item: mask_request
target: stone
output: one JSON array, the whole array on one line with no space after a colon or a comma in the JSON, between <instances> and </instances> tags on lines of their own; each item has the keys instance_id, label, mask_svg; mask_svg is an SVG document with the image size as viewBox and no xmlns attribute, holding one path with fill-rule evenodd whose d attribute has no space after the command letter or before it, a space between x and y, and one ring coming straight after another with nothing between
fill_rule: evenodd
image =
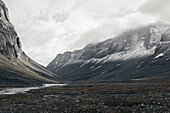
<instances>
[{"instance_id":1,"label":"stone","mask_svg":"<svg viewBox=\"0 0 170 113\"><path fill-rule=\"evenodd\" d=\"M170 28L166 30L165 33L162 34L161 41L170 41Z\"/></svg>"},{"instance_id":2,"label":"stone","mask_svg":"<svg viewBox=\"0 0 170 113\"><path fill-rule=\"evenodd\" d=\"M13 26L10 21L9 16L8 10L5 5L3 1L0 0L0 53L9 58L19 58L19 57L22 53L22 48L19 37L18 37L16 32Z\"/></svg>"},{"instance_id":3,"label":"stone","mask_svg":"<svg viewBox=\"0 0 170 113\"><path fill-rule=\"evenodd\" d=\"M57 83L54 81L58 81L58 77L54 74L45 69L45 68L36 62L34 61L29 57L22 51L22 46L20 40L20 38L18 37L13 25L11 23L9 17L8 8L7 10L6 6L2 0L0 0L0 65L1 63L0 70L0 85L3 84L12 84L12 86L15 85L23 85L21 86L28 85L39 85L43 83Z\"/></svg>"}]
</instances>

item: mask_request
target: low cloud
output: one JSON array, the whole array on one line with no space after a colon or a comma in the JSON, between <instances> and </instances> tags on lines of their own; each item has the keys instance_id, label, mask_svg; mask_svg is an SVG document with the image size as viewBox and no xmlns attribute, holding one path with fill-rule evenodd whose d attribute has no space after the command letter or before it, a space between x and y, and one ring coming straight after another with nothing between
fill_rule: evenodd
<instances>
[{"instance_id":1,"label":"low cloud","mask_svg":"<svg viewBox=\"0 0 170 113\"><path fill-rule=\"evenodd\" d=\"M169 11L170 5L170 0L148 0L147 2L142 5L138 8L138 11L145 14L151 15L151 16L159 18L161 21L164 21L169 23L170 19L170 14L169 16L170 12L170 9Z\"/></svg>"},{"instance_id":2,"label":"low cloud","mask_svg":"<svg viewBox=\"0 0 170 113\"><path fill-rule=\"evenodd\" d=\"M112 0L4 0L8 7L10 12L10 16L11 20L15 27L22 42L23 48L26 53L32 58L43 65L47 65L58 53L62 53L66 51L71 51L75 49L79 49L90 43L95 43L106 39L114 36L128 29L133 28L150 23L154 22L160 19L168 21L168 16L163 12L167 10L160 8L170 3L168 0L164 0L168 3L162 3L160 7L159 4L160 0L125 0L114 1ZM155 9L159 6L159 10ZM148 4L150 4L150 9ZM165 12L168 13L169 11Z\"/></svg>"}]
</instances>

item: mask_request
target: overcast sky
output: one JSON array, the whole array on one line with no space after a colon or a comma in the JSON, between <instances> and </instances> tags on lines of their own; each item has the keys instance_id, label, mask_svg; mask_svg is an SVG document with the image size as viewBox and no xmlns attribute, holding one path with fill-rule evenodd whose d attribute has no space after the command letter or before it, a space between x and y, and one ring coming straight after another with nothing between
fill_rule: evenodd
<instances>
[{"instance_id":1,"label":"overcast sky","mask_svg":"<svg viewBox=\"0 0 170 113\"><path fill-rule=\"evenodd\" d=\"M113 37L127 29L134 28L139 26L144 25L158 21L162 21L166 22L170 21L170 0L3 0L6 4L9 10L11 22L13 23L18 34L21 40L23 49L27 55L41 64L45 66L59 53L63 53L63 52L81 48L90 43L95 43Z\"/></svg>"}]
</instances>

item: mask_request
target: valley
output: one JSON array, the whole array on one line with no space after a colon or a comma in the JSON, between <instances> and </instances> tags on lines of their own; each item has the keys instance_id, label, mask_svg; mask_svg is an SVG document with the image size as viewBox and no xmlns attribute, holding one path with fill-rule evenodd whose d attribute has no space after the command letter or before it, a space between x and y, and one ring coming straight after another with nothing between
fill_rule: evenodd
<instances>
[{"instance_id":1,"label":"valley","mask_svg":"<svg viewBox=\"0 0 170 113\"><path fill-rule=\"evenodd\" d=\"M33 60L23 51L19 36L16 31L9 18L8 10L4 2L0 0L0 107L0 113L118 113L170 113L170 24L164 23L160 21L136 28L128 30L101 42L91 43L88 44L81 49L72 51L67 51L61 54L58 54L59 51L54 51L57 44L56 39L52 40L49 39L58 38L57 41L62 40L66 41L68 45L64 45L65 43L60 44L61 51L65 50L65 46L72 47L68 44L73 41L67 39L67 35L72 32L80 34L71 28L67 28L66 31L57 26L56 34L52 34L49 31L45 32L49 25L45 24L52 16L53 20L56 16L45 15L49 12L41 10L40 12L48 18L35 18L34 23L31 23L30 29L34 24L38 25L36 28L43 29L44 33L38 32L46 41L51 50L45 46L46 51L38 49L38 51L33 47L41 46L42 40L39 40L36 46L31 44L30 47L33 53L36 56L42 52L44 55L56 54L56 57L45 67ZM48 60L39 55L38 58L44 61ZM43 27L38 27L39 23L44 23ZM58 23L57 19L50 24ZM58 32L63 32L64 34L57 35ZM55 42L55 44L48 44L48 42ZM79 41L78 36L74 37ZM29 14L23 17L31 16ZM75 20L72 24L76 24ZM34 43L34 39L30 41ZM62 19L61 15L58 17ZM23 30L27 31L29 28ZM70 38L73 35L69 35ZM34 34L29 35L33 36Z\"/></svg>"},{"instance_id":2,"label":"valley","mask_svg":"<svg viewBox=\"0 0 170 113\"><path fill-rule=\"evenodd\" d=\"M113 113L117 112L124 113L130 113L134 112L137 113L144 112L148 113L153 112L170 112L170 85L169 78L160 80L153 80L149 81L145 80L138 80L123 82L108 81L98 82L99 81L93 82L85 82L69 84L68 86L58 87L53 87L34 90L21 94L7 95L0 95L0 112L11 112L38 113L36 112L43 113L54 113L58 112L63 113L77 113L81 112L90 113Z\"/></svg>"}]
</instances>

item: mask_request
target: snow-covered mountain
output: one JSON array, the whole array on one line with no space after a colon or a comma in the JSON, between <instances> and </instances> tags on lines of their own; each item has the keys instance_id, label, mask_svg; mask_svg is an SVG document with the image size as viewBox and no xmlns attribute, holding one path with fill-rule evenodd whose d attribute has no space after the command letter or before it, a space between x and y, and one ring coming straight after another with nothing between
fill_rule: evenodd
<instances>
[{"instance_id":1,"label":"snow-covered mountain","mask_svg":"<svg viewBox=\"0 0 170 113\"><path fill-rule=\"evenodd\" d=\"M80 50L76 50L72 52L66 52L63 54L58 54L54 60L47 66L47 69L55 73L59 76L65 80L71 80L75 81L84 80L123 80L134 79L138 78L155 76L159 75L162 76L166 75L170 75L170 74L163 74L170 71L170 65L168 64L170 57L168 52L170 47L169 40L169 30L167 30L170 26L170 25L159 22L159 23L154 24L131 30L129 30L115 37L99 43L95 44L90 44ZM159 70L163 68L163 70Z\"/></svg>"}]
</instances>

